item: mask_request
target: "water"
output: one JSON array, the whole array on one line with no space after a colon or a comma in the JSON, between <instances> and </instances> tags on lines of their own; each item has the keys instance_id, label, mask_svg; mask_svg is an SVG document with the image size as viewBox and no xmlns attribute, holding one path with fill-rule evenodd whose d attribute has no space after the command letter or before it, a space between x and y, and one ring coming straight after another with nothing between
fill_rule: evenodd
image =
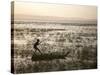
<instances>
[{"instance_id":1,"label":"water","mask_svg":"<svg viewBox=\"0 0 100 75\"><path fill-rule=\"evenodd\" d=\"M15 73L19 73L36 72L54 71L71 70L96 68L96 64L97 50L97 25L88 25L84 24L80 25L72 24L74 25L66 24L59 24L53 23L55 24L47 23L37 23L23 24L17 23L19 24L14 24L14 39L11 40L14 40L14 57ZM53 52L57 53L58 55L61 54L65 53L69 51L70 51L69 55L64 59L60 59L48 60L49 61L45 60L32 61L31 58L33 54L34 50L33 48L33 44L35 43L37 38L40 39L41 43L39 46L38 46L42 53L47 53L49 54ZM37 54L39 53L37 52L36 52Z\"/></svg>"}]
</instances>

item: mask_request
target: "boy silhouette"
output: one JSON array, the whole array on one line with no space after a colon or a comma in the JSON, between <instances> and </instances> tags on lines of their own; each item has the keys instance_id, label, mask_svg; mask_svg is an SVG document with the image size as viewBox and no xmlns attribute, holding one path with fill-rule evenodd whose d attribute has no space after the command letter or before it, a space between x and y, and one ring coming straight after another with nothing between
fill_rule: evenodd
<instances>
[{"instance_id":1,"label":"boy silhouette","mask_svg":"<svg viewBox=\"0 0 100 75\"><path fill-rule=\"evenodd\" d=\"M39 43L40 45L40 40L38 38L37 40L33 45L34 50L35 48L35 53L37 51L41 53L42 54L38 47Z\"/></svg>"}]
</instances>

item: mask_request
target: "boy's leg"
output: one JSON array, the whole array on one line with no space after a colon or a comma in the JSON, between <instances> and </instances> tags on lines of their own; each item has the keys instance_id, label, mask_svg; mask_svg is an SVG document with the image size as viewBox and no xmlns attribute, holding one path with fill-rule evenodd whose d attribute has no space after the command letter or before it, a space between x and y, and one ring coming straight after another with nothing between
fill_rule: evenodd
<instances>
[{"instance_id":1,"label":"boy's leg","mask_svg":"<svg viewBox=\"0 0 100 75\"><path fill-rule=\"evenodd\" d=\"M42 55L42 52L37 48L37 49Z\"/></svg>"},{"instance_id":2,"label":"boy's leg","mask_svg":"<svg viewBox=\"0 0 100 75\"><path fill-rule=\"evenodd\" d=\"M33 52L36 56L36 48L35 51Z\"/></svg>"}]
</instances>

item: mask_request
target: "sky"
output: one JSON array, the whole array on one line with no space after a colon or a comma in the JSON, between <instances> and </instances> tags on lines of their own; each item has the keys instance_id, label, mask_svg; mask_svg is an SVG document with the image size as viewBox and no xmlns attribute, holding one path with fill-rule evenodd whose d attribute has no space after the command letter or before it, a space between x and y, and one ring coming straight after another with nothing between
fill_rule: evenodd
<instances>
[{"instance_id":1,"label":"sky","mask_svg":"<svg viewBox=\"0 0 100 75\"><path fill-rule=\"evenodd\" d=\"M72 18L76 18L91 19L97 19L97 7L95 6L91 6L77 5L72 5L58 4L50 4L46 3L48 4L42 3L38 3L24 2L15 2L14 14L16 18L18 15L24 15L25 18L25 14L27 16L52 16L57 17Z\"/></svg>"}]
</instances>

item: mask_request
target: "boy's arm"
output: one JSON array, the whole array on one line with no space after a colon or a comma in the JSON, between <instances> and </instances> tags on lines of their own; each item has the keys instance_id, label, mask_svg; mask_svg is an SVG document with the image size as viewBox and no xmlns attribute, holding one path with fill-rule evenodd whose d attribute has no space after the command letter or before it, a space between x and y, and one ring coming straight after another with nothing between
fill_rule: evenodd
<instances>
[{"instance_id":1,"label":"boy's arm","mask_svg":"<svg viewBox=\"0 0 100 75\"><path fill-rule=\"evenodd\" d=\"M38 43L40 44L45 40L43 40Z\"/></svg>"}]
</instances>

